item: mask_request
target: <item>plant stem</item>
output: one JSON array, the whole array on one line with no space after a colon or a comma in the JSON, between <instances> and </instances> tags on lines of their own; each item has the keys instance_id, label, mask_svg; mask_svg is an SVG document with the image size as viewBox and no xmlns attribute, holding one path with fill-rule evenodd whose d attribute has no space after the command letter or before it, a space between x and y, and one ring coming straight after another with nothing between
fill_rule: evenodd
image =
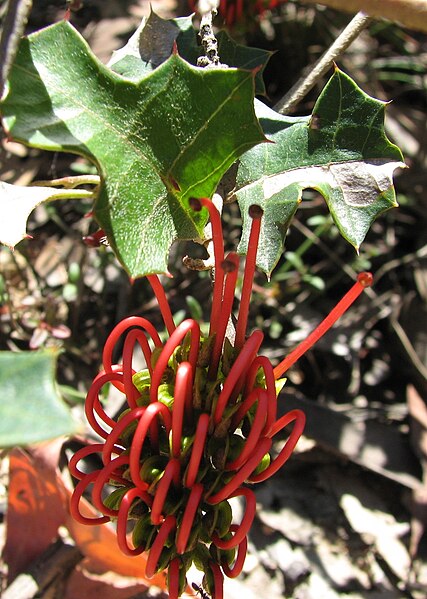
<instances>
[{"instance_id":1,"label":"plant stem","mask_svg":"<svg viewBox=\"0 0 427 599\"><path fill-rule=\"evenodd\" d=\"M368 16L360 11L350 22L330 47L320 58L310 70L309 74L299 79L296 83L273 108L282 114L291 113L297 105L315 85L322 76L333 66L334 62L351 44L366 27L373 21L372 17Z\"/></svg>"},{"instance_id":2,"label":"plant stem","mask_svg":"<svg viewBox=\"0 0 427 599\"><path fill-rule=\"evenodd\" d=\"M100 177L97 175L79 175L77 176L69 176L50 180L38 181L32 183L32 185L37 186L50 186L52 187L61 186L67 189L73 189L79 185L100 185Z\"/></svg>"},{"instance_id":3,"label":"plant stem","mask_svg":"<svg viewBox=\"0 0 427 599\"><path fill-rule=\"evenodd\" d=\"M20 0L13 2L9 2L7 6L7 10L2 23L2 30L0 44L0 97L3 95L4 87L16 55L21 37L24 33L25 27L27 23L28 17L32 7L32 0Z\"/></svg>"},{"instance_id":4,"label":"plant stem","mask_svg":"<svg viewBox=\"0 0 427 599\"><path fill-rule=\"evenodd\" d=\"M206 7L209 9L201 15L200 30L199 35L201 40L201 44L204 50L205 55L200 57L197 61L197 67L213 68L224 67L227 65L222 65L219 58L217 41L213 31L213 18L216 13L216 9L212 9L211 7Z\"/></svg>"}]
</instances>

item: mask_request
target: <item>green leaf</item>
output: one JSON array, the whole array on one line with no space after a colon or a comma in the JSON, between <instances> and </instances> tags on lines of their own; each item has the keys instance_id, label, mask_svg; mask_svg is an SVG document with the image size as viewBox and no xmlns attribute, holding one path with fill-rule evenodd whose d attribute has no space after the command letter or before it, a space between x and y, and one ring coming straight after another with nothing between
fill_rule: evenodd
<instances>
[{"instance_id":1,"label":"green leaf","mask_svg":"<svg viewBox=\"0 0 427 599\"><path fill-rule=\"evenodd\" d=\"M0 243L7 245L13 249L16 244L26 237L26 226L27 220L31 212L42 202L63 199L90 197L93 195L91 191L83 190L57 189L50 187L35 186L27 187L11 185L4 182L0 181L0 213L2 216L0 220Z\"/></svg>"},{"instance_id":2,"label":"green leaf","mask_svg":"<svg viewBox=\"0 0 427 599\"><path fill-rule=\"evenodd\" d=\"M0 411L0 447L7 447L32 444L59 436L73 434L77 429L70 413L61 399L55 384L55 371L58 352L53 350L17 353L8 351L0 352L0 392L1 396Z\"/></svg>"},{"instance_id":3,"label":"green leaf","mask_svg":"<svg viewBox=\"0 0 427 599\"><path fill-rule=\"evenodd\" d=\"M256 73L255 78L255 82L256 88L255 93L258 95L266 95L266 91L263 78L263 72L265 67L273 53L273 52L261 49L249 47L236 43L228 34L226 31L220 31L217 36L218 46L218 52L221 61L229 66L245 69L254 69Z\"/></svg>"},{"instance_id":4,"label":"green leaf","mask_svg":"<svg viewBox=\"0 0 427 599\"><path fill-rule=\"evenodd\" d=\"M256 101L256 111L267 138L274 142L252 149L242 157L237 176L237 197L244 220L244 229L238 252L246 253L251 220L247 216L249 205L259 204L264 211L257 261L258 266L268 274L272 271L282 253L286 232L301 200L303 190L309 188L317 189L324 197L334 220L342 235L357 249L365 237L373 221L379 214L396 205L392 176L395 169L404 166L401 151L387 139L384 130L385 103L368 96L345 74L337 69L316 103L311 117L284 117Z\"/></svg>"},{"instance_id":5,"label":"green leaf","mask_svg":"<svg viewBox=\"0 0 427 599\"><path fill-rule=\"evenodd\" d=\"M174 42L176 42L179 55L187 61L196 66L198 58L204 53L197 40L197 34L194 28L191 16L166 20L161 18L152 11L147 19L144 18L137 30L124 47L114 53L108 65L112 70L136 82L167 60L172 52ZM235 42L226 31L221 31L217 34L218 52L221 62L229 67L251 70L255 71L255 93L261 95L266 94L263 78L263 71L273 52L266 50L244 46Z\"/></svg>"},{"instance_id":6,"label":"green leaf","mask_svg":"<svg viewBox=\"0 0 427 599\"><path fill-rule=\"evenodd\" d=\"M190 196L211 197L223 175L242 153L264 140L253 106L254 73L232 69L202 69L191 66L177 55L173 55L150 74L137 82L124 79L100 63L79 34L68 22L61 22L23 39L9 79L9 90L1 106L5 126L11 137L29 145L55 151L68 151L85 156L96 164L102 179L94 209L95 218L105 231L111 246L131 277L167 271L167 255L174 240L201 237L207 216L205 212L194 213L187 202Z\"/></svg>"},{"instance_id":7,"label":"green leaf","mask_svg":"<svg viewBox=\"0 0 427 599\"><path fill-rule=\"evenodd\" d=\"M137 82L168 59L172 52L174 43L180 33L180 29L174 20L167 20L160 18L152 9L149 17L143 19L140 25L124 47L114 52L108 66L117 73L133 81Z\"/></svg>"}]
</instances>

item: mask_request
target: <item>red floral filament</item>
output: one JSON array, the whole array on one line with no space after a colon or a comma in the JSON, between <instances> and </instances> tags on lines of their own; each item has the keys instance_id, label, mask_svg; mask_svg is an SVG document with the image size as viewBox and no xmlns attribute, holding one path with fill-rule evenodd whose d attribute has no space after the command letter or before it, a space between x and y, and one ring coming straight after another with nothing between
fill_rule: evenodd
<instances>
[{"instance_id":1,"label":"red floral filament","mask_svg":"<svg viewBox=\"0 0 427 599\"><path fill-rule=\"evenodd\" d=\"M205 207L210 214L215 263L215 275L209 337L201 337L199 323L190 318L176 327L163 289L157 276L150 275L149 280L157 298L169 337L164 344L154 326L143 317L130 317L118 324L107 338L103 354L103 371L96 376L87 396L85 410L89 423L102 440L79 450L70 461L70 472L78 481L71 500L71 513L81 524L94 525L116 520L119 549L129 556L147 552L146 576L151 577L158 571L168 568L168 588L171 599L179 598L186 586L186 571L189 561L195 561L204 572L204 588L215 599L223 597L223 576L237 577L243 568L247 545L247 535L255 515L256 504L254 492L242 485L266 480L281 468L290 457L304 429L305 417L301 410L292 410L277 420L276 380L329 329L372 280L370 273L362 273L355 284L313 333L275 368L265 356L258 355L264 334L257 329L246 338L247 322L263 211L257 207L250 208L251 225L234 346L226 342L227 327L232 316L239 265L239 257L232 252L225 259L220 215L208 198L189 201L195 211ZM124 394L126 404L117 419L105 412L99 394L108 382ZM227 500L238 495L245 498L246 506L241 524L231 524L231 507ZM101 456L103 466L88 474L78 467L80 461L94 454ZM98 517L90 518L81 513L81 498L89 489L93 505L100 512ZM287 433L285 445L273 460L269 454L275 435ZM147 369L136 373L133 365L134 351L139 345L144 355ZM122 363L113 363L121 346L123 355ZM128 532L130 526L134 527L131 542ZM237 3L235 9L242 10L243 4Z\"/></svg>"}]
</instances>

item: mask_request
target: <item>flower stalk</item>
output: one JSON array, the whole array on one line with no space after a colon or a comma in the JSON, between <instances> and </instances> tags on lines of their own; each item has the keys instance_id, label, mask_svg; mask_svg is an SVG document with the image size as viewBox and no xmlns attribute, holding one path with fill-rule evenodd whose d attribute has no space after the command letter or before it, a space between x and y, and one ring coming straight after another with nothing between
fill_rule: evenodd
<instances>
[{"instance_id":1,"label":"flower stalk","mask_svg":"<svg viewBox=\"0 0 427 599\"><path fill-rule=\"evenodd\" d=\"M146 577L167 569L170 599L178 598L187 586L187 570L192 563L204 573L203 589L215 599L223 598L223 576L236 577L242 571L247 547L247 535L255 515L256 503L254 492L249 486L267 479L278 471L289 459L304 429L305 414L296 408L277 419L277 382L287 369L319 339L372 281L370 273L359 275L357 282L313 333L275 368L265 356L259 355L264 333L257 329L245 338L263 210L256 206L250 208L252 223L244 272L234 347L225 336L227 325L232 315L240 259L235 253L224 254L220 214L208 198L191 199L190 205L195 212L207 208L211 221L215 263L215 276L209 335L203 338L198 321L188 319L176 326L163 288L157 275L148 276L170 338L164 343L151 323L143 317L126 318L115 327L106 341L103 353L103 369L95 378L87 396L85 407L88 422L102 440L78 451L69 462L70 473L79 481L71 498L71 513L76 520L86 525L98 525L110 521L116 522L118 547L127 555L147 554ZM100 392L108 382L124 394L126 402L119 416L114 418L106 412L100 400ZM82 495L88 491L100 515L94 518L82 516L79 506ZM246 507L240 524L232 523L232 511L229 500L234 497L244 497ZM100 455L103 466L86 474L78 463L91 455ZM278 456L272 458L270 452L275 436L284 431L289 435ZM137 372L133 365L134 352L139 345L144 356L147 368ZM113 357L121 340L123 344L122 361L115 365Z\"/></svg>"}]
</instances>

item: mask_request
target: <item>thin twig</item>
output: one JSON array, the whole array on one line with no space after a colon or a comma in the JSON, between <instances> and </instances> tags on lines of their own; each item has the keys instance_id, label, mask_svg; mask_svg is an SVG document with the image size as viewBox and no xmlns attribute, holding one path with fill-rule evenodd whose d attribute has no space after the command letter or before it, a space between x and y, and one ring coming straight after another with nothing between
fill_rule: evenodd
<instances>
[{"instance_id":1,"label":"thin twig","mask_svg":"<svg viewBox=\"0 0 427 599\"><path fill-rule=\"evenodd\" d=\"M50 180L36 181L31 184L34 186L49 186L54 187L59 186L63 187L67 189L73 189L79 185L100 185L100 177L97 175L78 175L76 176L68 176Z\"/></svg>"},{"instance_id":2,"label":"thin twig","mask_svg":"<svg viewBox=\"0 0 427 599\"><path fill-rule=\"evenodd\" d=\"M283 97L275 106L274 109L282 114L290 113L315 85L318 81L333 65L335 61L351 44L366 27L374 20L360 11L350 22L327 51L325 52L310 70L309 74L300 78L297 82Z\"/></svg>"}]
</instances>

